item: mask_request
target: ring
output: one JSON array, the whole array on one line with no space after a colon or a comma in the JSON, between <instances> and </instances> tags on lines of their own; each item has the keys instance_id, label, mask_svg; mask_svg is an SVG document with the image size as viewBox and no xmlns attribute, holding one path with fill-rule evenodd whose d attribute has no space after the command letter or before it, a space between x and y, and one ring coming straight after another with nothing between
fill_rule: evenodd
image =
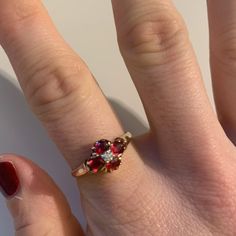
<instances>
[{"instance_id":1,"label":"ring","mask_svg":"<svg viewBox=\"0 0 236 236\"><path fill-rule=\"evenodd\" d=\"M123 154L127 147L132 137L132 135L130 132L126 132L126 133L119 137L115 138L116 139L112 142L108 140L104 139L95 142L91 149L92 151L91 156L83 162L80 166L73 170L72 169L72 174L74 177L78 177L84 175L88 173L92 173L93 174L111 172L118 169L121 164Z\"/></svg>"}]
</instances>

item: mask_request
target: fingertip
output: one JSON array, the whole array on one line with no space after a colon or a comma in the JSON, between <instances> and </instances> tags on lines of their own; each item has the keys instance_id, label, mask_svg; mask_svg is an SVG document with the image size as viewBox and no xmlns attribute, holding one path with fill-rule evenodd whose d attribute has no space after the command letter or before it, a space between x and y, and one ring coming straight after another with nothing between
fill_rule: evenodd
<instances>
[{"instance_id":1,"label":"fingertip","mask_svg":"<svg viewBox=\"0 0 236 236\"><path fill-rule=\"evenodd\" d=\"M8 208L13 218L16 231L21 235L41 235L48 231L57 232L72 232L74 233L69 235L75 235L74 232L78 232L82 232L80 226L73 216L70 208L63 194L51 178L45 171L29 160L24 157L14 154L2 154L0 158L0 184L4 190L3 192L6 197Z\"/></svg>"},{"instance_id":2,"label":"fingertip","mask_svg":"<svg viewBox=\"0 0 236 236\"><path fill-rule=\"evenodd\" d=\"M11 161L6 161L2 160L4 161L0 161L0 188L2 193L6 198L14 196L17 192L19 188L19 180L18 176L16 172L16 169L14 165Z\"/></svg>"},{"instance_id":3,"label":"fingertip","mask_svg":"<svg viewBox=\"0 0 236 236\"><path fill-rule=\"evenodd\" d=\"M45 178L45 174L47 177L47 183L49 177L46 173L45 171L28 159L22 156L12 153L5 153L0 155L0 163L2 163L3 167L8 166L10 170L15 176L15 178L18 178L20 187L24 189L24 188L28 189L32 186L34 186L34 188L41 187L38 185L42 185L40 183L44 182ZM36 179L40 179L40 181L35 181ZM20 189L18 190L19 194L20 194Z\"/></svg>"}]
</instances>

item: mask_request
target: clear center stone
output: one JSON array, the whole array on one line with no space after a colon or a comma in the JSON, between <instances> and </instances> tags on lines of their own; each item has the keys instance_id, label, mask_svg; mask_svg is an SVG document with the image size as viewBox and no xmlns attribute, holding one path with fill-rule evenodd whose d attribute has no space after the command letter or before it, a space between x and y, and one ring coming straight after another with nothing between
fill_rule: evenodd
<instances>
[{"instance_id":1,"label":"clear center stone","mask_svg":"<svg viewBox=\"0 0 236 236\"><path fill-rule=\"evenodd\" d=\"M109 161L113 160L113 154L111 150L108 150L102 154L101 155L101 156L105 162L111 162Z\"/></svg>"}]
</instances>

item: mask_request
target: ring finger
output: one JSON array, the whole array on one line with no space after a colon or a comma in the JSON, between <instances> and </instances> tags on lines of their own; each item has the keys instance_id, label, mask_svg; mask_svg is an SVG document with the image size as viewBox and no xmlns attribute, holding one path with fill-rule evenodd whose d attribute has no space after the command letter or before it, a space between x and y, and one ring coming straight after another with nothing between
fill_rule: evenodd
<instances>
[{"instance_id":1,"label":"ring finger","mask_svg":"<svg viewBox=\"0 0 236 236\"><path fill-rule=\"evenodd\" d=\"M90 147L93 142L100 138L112 139L123 133L123 130L103 95L84 62L73 52L56 31L45 9L39 0L0 0L0 42L7 54L15 71L25 95L33 111L43 123L50 135L66 158L71 168L75 168L86 158L90 156ZM138 180L136 177L138 172L126 177L130 172L125 170L132 164L135 170L141 169L141 160L134 155L134 149L128 148L130 153L123 168L111 178L100 178L106 183L102 185L99 178L94 178L89 181L85 177L80 183L81 191L84 198L87 202L93 202L97 207L104 206L108 198L111 202L119 196L122 200L129 191L124 191L124 188L131 190ZM117 214L113 211L113 216L106 220L113 220ZM117 189L110 191L114 184ZM100 214L102 216L105 210L102 208Z\"/></svg>"}]
</instances>

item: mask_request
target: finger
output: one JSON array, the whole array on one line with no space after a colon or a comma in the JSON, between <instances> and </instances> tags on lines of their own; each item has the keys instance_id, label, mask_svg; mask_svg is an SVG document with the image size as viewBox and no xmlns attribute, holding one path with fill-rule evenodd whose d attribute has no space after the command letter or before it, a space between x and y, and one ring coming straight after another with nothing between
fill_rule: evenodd
<instances>
[{"instance_id":1,"label":"finger","mask_svg":"<svg viewBox=\"0 0 236 236\"><path fill-rule=\"evenodd\" d=\"M83 161L90 156L90 147L97 140L101 138L112 140L123 133L123 130L84 62L70 49L56 31L47 13L39 0L0 0L0 42L7 54L15 71L25 95L33 110L43 123L50 135L58 146L72 168L77 167ZM111 224L120 219L121 214L119 210L110 210L104 207L109 201L111 205L128 198L135 189L140 179L140 173L143 168L142 161L130 144L126 154L125 163L122 168L111 176L102 176L82 177L80 181L80 189L83 195L83 206L89 202L90 204L90 210L85 209L85 214L87 218L92 219L97 223L96 210L100 206L99 215L100 224L94 223L98 227Z\"/></svg>"},{"instance_id":2,"label":"finger","mask_svg":"<svg viewBox=\"0 0 236 236\"><path fill-rule=\"evenodd\" d=\"M17 236L48 235L77 235L75 236L83 235L81 227L71 212L70 208L63 194L62 193L50 177L40 168L31 162L21 157L11 154L6 154L0 158L0 184L2 192L7 200L7 204L14 221L15 230Z\"/></svg>"},{"instance_id":3,"label":"finger","mask_svg":"<svg viewBox=\"0 0 236 236\"><path fill-rule=\"evenodd\" d=\"M192 151L200 148L196 147L196 142L202 147L206 146L206 139L211 140L217 136L211 132L215 130L219 131L220 127L213 112L206 94L192 47L189 41L187 30L180 16L170 1L166 0L150 0L146 1L136 0L112 0L117 30L119 46L127 66L143 102L150 123L159 143L159 148L165 148L165 152L183 149ZM174 149L169 149L170 145Z\"/></svg>"},{"instance_id":4,"label":"finger","mask_svg":"<svg viewBox=\"0 0 236 236\"><path fill-rule=\"evenodd\" d=\"M29 103L32 109L44 124L47 128L50 134L67 159L72 168L76 167L81 161L84 156L88 155L88 146L100 137L112 138L117 135L123 132L111 109L84 62L73 52L56 31L45 9L39 0L10 0L8 1L0 0L0 42L7 54L13 66L22 88Z\"/></svg>"},{"instance_id":5,"label":"finger","mask_svg":"<svg viewBox=\"0 0 236 236\"><path fill-rule=\"evenodd\" d=\"M84 62L70 49L56 31L45 9L38 0L12 0L8 1L0 0L0 41L8 56L13 66L26 97L33 110L47 128L50 134L69 162L72 168L76 167L81 161L78 156L88 155L87 150L89 145L95 141L98 137L105 137L109 138L123 132L114 115Z\"/></svg>"},{"instance_id":6,"label":"finger","mask_svg":"<svg viewBox=\"0 0 236 236\"><path fill-rule=\"evenodd\" d=\"M235 106L236 94L235 92L236 88L236 81L235 77L236 73L236 17L235 13L236 9L236 2L232 0L225 1L215 0L207 0L208 6L210 33L210 49L211 67L215 99L217 110L219 117L220 121L226 132L235 143L236 141L236 110Z\"/></svg>"}]
</instances>

